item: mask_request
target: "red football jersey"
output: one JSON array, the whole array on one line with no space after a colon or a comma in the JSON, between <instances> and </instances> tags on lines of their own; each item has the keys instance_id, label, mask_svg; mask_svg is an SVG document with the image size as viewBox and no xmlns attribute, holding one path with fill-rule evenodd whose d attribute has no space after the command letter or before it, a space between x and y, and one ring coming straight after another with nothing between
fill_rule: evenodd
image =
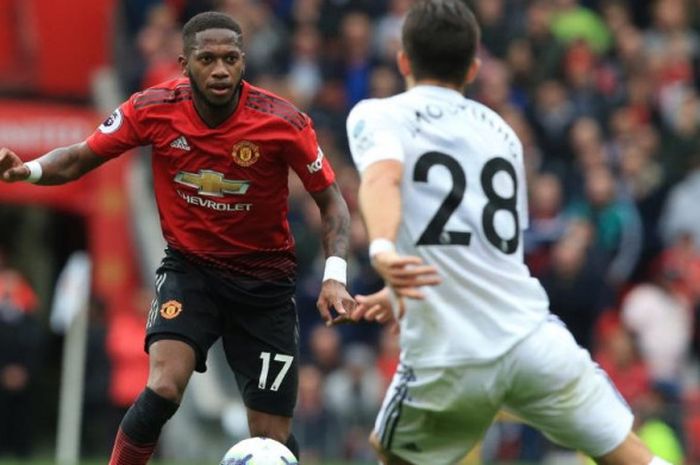
<instances>
[{"instance_id":1,"label":"red football jersey","mask_svg":"<svg viewBox=\"0 0 700 465\"><path fill-rule=\"evenodd\" d=\"M87 140L89 147L99 156L114 157L136 146L153 145L152 164L155 193L164 237L170 247L201 260L261 278L294 274L294 242L287 220L289 166L296 172L309 192L322 191L334 182L334 173L318 144L311 120L291 104L271 93L243 81L239 103L233 114L219 126L211 128L202 120L194 106L191 87L188 78L179 78L135 94L118 108Z\"/></svg>"}]
</instances>

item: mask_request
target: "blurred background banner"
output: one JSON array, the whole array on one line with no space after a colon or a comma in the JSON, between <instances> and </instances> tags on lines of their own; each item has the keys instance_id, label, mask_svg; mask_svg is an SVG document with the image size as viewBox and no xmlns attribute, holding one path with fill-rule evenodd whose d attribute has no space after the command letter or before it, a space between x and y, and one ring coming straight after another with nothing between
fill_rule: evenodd
<instances>
[{"instance_id":1,"label":"blurred background banner","mask_svg":"<svg viewBox=\"0 0 700 465\"><path fill-rule=\"evenodd\" d=\"M111 43L116 0L0 0L0 71L0 88L11 89L19 93L36 93L44 95L89 99L91 95L91 79L95 69L111 62Z\"/></svg>"}]
</instances>

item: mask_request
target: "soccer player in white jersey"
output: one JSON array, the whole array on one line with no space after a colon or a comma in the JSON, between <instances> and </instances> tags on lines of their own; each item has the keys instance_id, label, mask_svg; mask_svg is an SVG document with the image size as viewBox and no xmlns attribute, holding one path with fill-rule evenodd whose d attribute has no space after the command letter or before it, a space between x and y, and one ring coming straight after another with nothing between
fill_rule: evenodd
<instances>
[{"instance_id":1,"label":"soccer player in white jersey","mask_svg":"<svg viewBox=\"0 0 700 465\"><path fill-rule=\"evenodd\" d=\"M365 301L354 318L368 312L378 319L386 319L389 294L403 302L400 323L401 363L385 399L370 440L385 465L451 465L457 463L481 437L500 408L507 409L539 429L557 443L580 450L606 465L658 465L668 463L653 456L632 431L633 415L605 375L560 322L551 316L545 291L523 263L522 231L528 224L525 176L521 143L510 127L493 111L462 96L463 89L477 76L479 28L473 15L460 0L419 0L409 11L402 31L402 47L396 60L409 90L394 97L361 101L348 116L347 127L353 158L361 174L360 205L371 241L370 252L373 264L391 290Z\"/></svg>"}]
</instances>

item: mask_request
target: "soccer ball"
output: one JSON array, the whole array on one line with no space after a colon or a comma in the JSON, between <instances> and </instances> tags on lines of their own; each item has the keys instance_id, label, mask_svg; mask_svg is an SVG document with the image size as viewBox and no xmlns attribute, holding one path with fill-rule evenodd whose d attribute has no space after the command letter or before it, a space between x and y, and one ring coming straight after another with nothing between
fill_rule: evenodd
<instances>
[{"instance_id":1,"label":"soccer ball","mask_svg":"<svg viewBox=\"0 0 700 465\"><path fill-rule=\"evenodd\" d=\"M269 438L259 437L248 438L237 443L228 450L219 465L298 465L298 461L290 450L284 445L279 442Z\"/></svg>"}]
</instances>

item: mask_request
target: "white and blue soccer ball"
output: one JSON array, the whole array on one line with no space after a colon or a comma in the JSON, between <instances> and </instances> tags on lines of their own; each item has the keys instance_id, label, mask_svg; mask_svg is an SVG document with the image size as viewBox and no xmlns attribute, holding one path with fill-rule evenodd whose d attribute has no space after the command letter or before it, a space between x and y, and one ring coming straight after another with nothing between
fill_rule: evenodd
<instances>
[{"instance_id":1,"label":"white and blue soccer ball","mask_svg":"<svg viewBox=\"0 0 700 465\"><path fill-rule=\"evenodd\" d=\"M279 442L269 438L259 437L254 437L240 441L230 448L225 455L219 465L298 465L298 460L288 448Z\"/></svg>"}]
</instances>

